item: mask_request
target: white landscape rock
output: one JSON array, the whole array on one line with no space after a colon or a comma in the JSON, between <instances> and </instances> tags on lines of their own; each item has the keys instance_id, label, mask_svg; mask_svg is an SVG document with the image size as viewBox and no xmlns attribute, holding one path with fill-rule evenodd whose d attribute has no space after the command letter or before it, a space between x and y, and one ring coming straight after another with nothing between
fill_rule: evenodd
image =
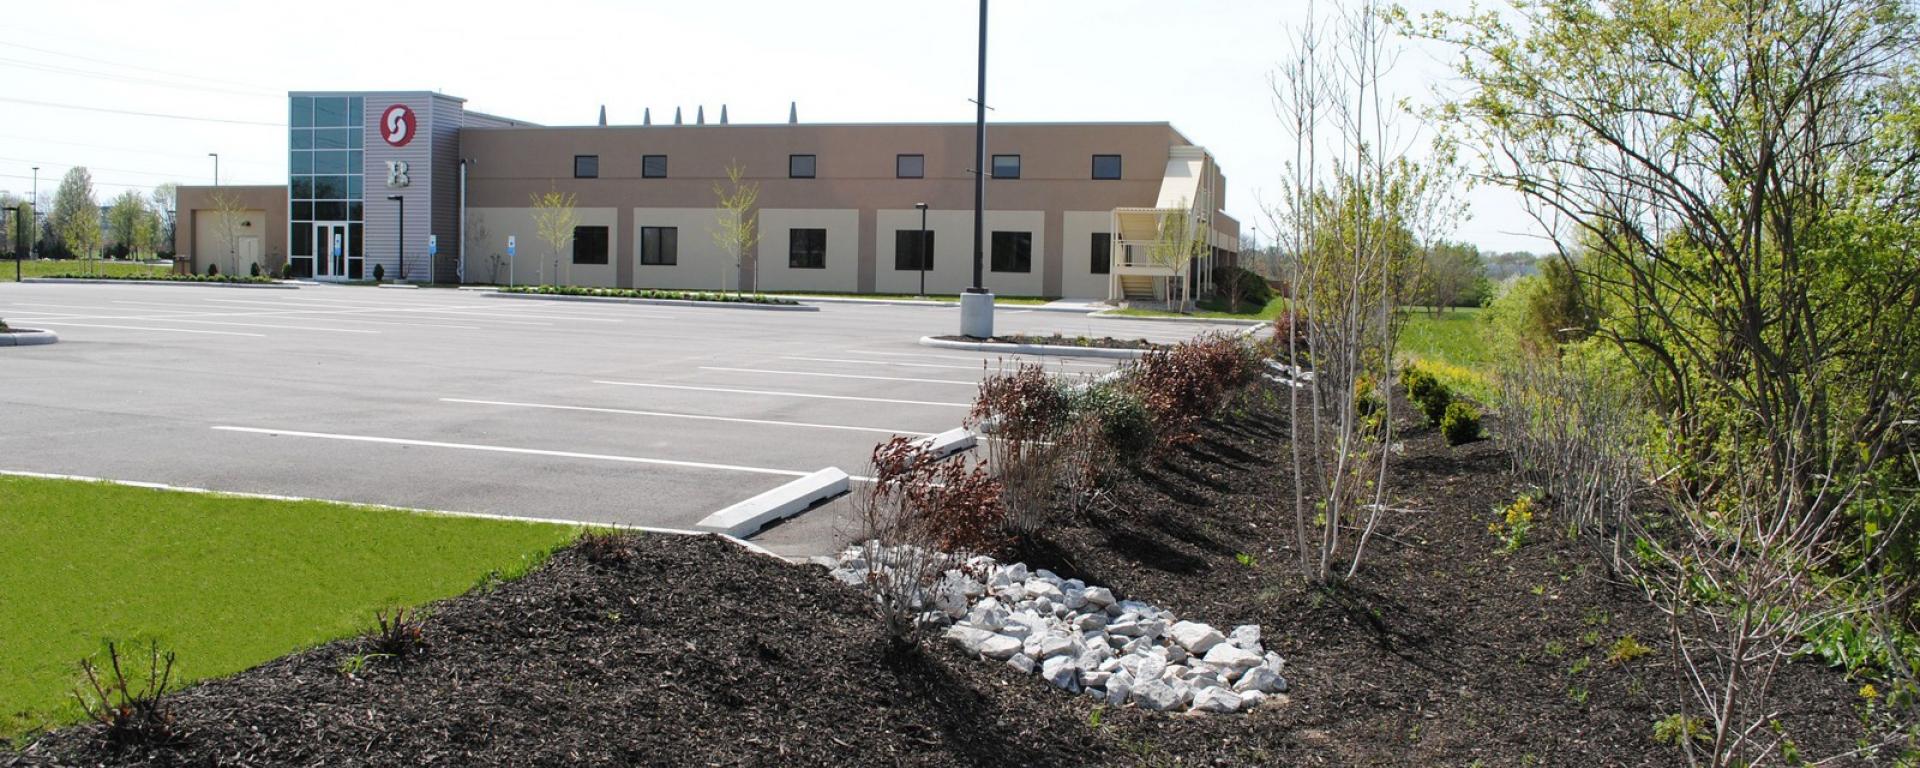
<instances>
[{"instance_id":1,"label":"white landscape rock","mask_svg":"<svg viewBox=\"0 0 1920 768\"><path fill-rule=\"evenodd\" d=\"M922 626L946 626L944 637L971 656L1002 663L1023 674L1037 674L1049 684L1069 692L1082 693L1113 706L1130 704L1148 710L1226 714L1285 700L1284 658L1263 648L1261 627L1241 624L1225 634L1205 623L1181 620L1170 611L1137 600L1117 600L1111 590L1017 563L1003 565L982 556L945 561L953 565L913 598ZM854 545L835 558L815 559L834 578L858 589L868 583L867 563L896 562L898 551Z\"/></svg>"}]
</instances>

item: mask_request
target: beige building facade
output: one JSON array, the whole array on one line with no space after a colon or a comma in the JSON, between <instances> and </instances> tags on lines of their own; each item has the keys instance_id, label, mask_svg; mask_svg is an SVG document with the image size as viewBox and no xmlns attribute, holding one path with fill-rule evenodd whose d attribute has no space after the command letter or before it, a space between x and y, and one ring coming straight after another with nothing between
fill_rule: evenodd
<instances>
[{"instance_id":1,"label":"beige building facade","mask_svg":"<svg viewBox=\"0 0 1920 768\"><path fill-rule=\"evenodd\" d=\"M249 191L249 212L273 212L260 259L295 276L326 280L398 279L476 284L555 284L625 288L913 294L959 292L972 284L974 128L971 124L727 124L549 127L467 111L461 99L425 92L297 92L289 95L289 184L277 193ZM987 126L988 173L983 243L984 286L1002 295L1151 300L1207 289L1213 267L1234 262L1240 225L1225 213L1225 178L1213 156L1167 123L994 123ZM730 167L756 188L757 242L741 255L714 242ZM1152 238L1174 217L1188 224L1193 261L1175 268L1146 258ZM552 192L572 202L574 221L554 241L542 236L536 201ZM182 188L182 220L220 217L208 210L206 188ZM198 272L209 233L182 226L179 252L193 255ZM930 259L920 262L921 243L930 241Z\"/></svg>"}]
</instances>

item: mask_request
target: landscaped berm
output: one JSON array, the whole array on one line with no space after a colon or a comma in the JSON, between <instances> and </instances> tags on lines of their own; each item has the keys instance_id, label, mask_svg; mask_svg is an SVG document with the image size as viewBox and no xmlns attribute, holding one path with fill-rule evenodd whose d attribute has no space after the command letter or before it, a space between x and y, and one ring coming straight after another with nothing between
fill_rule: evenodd
<instances>
[{"instance_id":1,"label":"landscaped berm","mask_svg":"<svg viewBox=\"0 0 1920 768\"><path fill-rule=\"evenodd\" d=\"M591 533L520 579L494 580L415 612L383 614L380 626L224 677L143 698L155 660L147 646L122 644L118 673L94 654L109 708L75 666L69 675L99 720L35 735L0 765L1407 765L1673 765L1696 728L1661 724L1690 707L1665 616L1608 567L1608 541L1581 533L1549 506L1512 508L1526 490L1500 440L1450 438L1401 395L1375 405L1394 431L1392 509L1369 534L1363 564L1351 579L1308 580L1293 524L1293 396L1273 347L1217 337L1153 353L1110 382L1067 387L1034 366L987 378L972 419L997 429L984 455L929 463L904 439L875 449L874 483L854 494L862 533L874 542L820 563L792 564L718 537ZM1773 724L1806 753L1843 753L1866 734L1854 681L1814 660L1794 659L1773 680ZM247 615L202 628L208 636L251 632ZM103 587L119 574L92 570Z\"/></svg>"}]
</instances>

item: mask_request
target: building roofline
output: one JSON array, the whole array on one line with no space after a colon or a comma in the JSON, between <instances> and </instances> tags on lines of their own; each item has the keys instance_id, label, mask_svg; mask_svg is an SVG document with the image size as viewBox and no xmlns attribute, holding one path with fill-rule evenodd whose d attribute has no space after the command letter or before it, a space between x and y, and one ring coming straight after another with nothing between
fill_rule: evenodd
<instances>
[{"instance_id":1,"label":"building roofline","mask_svg":"<svg viewBox=\"0 0 1920 768\"><path fill-rule=\"evenodd\" d=\"M302 96L318 96L327 97L350 96L425 96L444 99L464 103L466 99L430 90L375 90L371 91L349 90L290 90L286 93L289 97Z\"/></svg>"},{"instance_id":2,"label":"building roofline","mask_svg":"<svg viewBox=\"0 0 1920 768\"><path fill-rule=\"evenodd\" d=\"M463 130L588 130L611 129L711 129L821 127L833 128L972 127L974 122L930 122L798 122L747 123L737 122L722 124L711 122L703 124L690 123L612 124L603 126L593 124L571 125L537 125L463 128ZM1169 121L1005 121L988 123L992 127L1164 127L1185 138Z\"/></svg>"}]
</instances>

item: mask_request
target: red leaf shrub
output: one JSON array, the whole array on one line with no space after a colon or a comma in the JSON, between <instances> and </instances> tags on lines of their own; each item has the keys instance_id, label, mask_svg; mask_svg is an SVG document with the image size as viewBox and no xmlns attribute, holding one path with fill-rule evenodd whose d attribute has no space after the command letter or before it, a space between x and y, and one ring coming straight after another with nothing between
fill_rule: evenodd
<instances>
[{"instance_id":1,"label":"red leaf shrub","mask_svg":"<svg viewBox=\"0 0 1920 768\"><path fill-rule=\"evenodd\" d=\"M905 543L928 545L946 551L991 551L999 545L1004 516L1000 505L1001 485L984 467L959 460L941 462L918 440L898 436L876 446L870 458L874 481L863 503L868 515L890 518L879 525L869 524L870 529L892 530L888 544Z\"/></svg>"},{"instance_id":2,"label":"red leaf shrub","mask_svg":"<svg viewBox=\"0 0 1920 768\"><path fill-rule=\"evenodd\" d=\"M1158 425L1163 447L1182 444L1194 440L1193 424L1218 412L1233 394L1257 379L1260 365L1257 354L1238 339L1217 332L1164 350L1149 352L1131 367L1129 382Z\"/></svg>"}]
</instances>

